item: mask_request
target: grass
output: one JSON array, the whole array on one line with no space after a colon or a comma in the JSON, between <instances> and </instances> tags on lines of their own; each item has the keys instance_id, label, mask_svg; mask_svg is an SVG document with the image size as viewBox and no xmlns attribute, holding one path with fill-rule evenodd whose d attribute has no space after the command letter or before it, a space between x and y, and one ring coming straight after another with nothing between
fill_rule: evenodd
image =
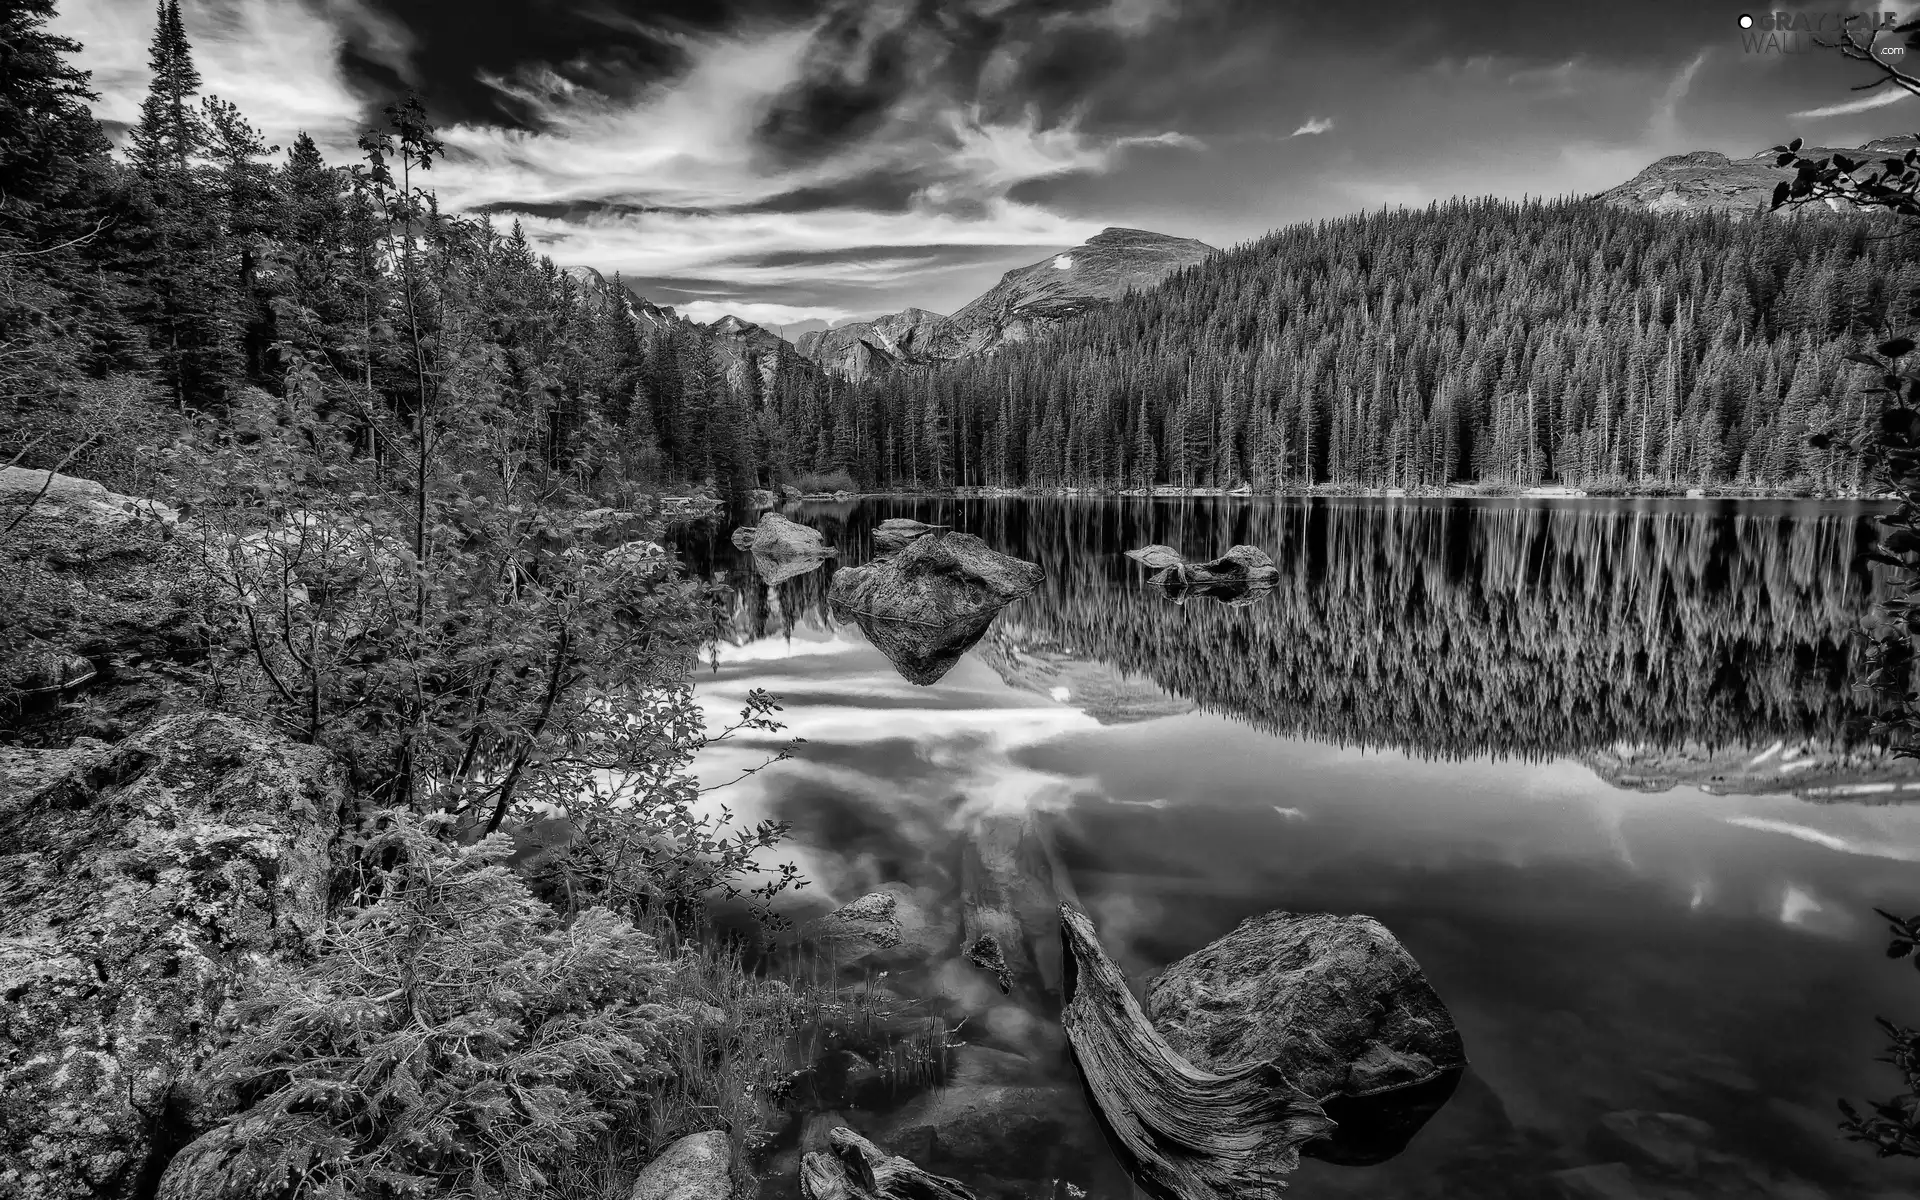
<instances>
[{"instance_id":1,"label":"grass","mask_svg":"<svg viewBox=\"0 0 1920 1200\"><path fill-rule=\"evenodd\" d=\"M841 492L855 492L859 490L849 472L843 468L825 472L807 472L796 477L791 484L805 494L815 494Z\"/></svg>"},{"instance_id":2,"label":"grass","mask_svg":"<svg viewBox=\"0 0 1920 1200\"><path fill-rule=\"evenodd\" d=\"M754 1195L753 1158L773 1142L785 1122L785 1102L791 1084L827 1053L853 1047L876 1066L888 1090L900 1095L944 1082L951 1033L943 1019L915 1011L919 1006L884 989L885 972L851 987L838 986L819 956L808 955L773 972L757 972L745 959L739 942L705 930L684 938L668 927L653 931L674 971L663 1002L687 1014L665 1045L666 1077L647 1085L630 1115L565 1163L539 1195L550 1200L627 1200L641 1168L681 1137L706 1130L725 1129L735 1151L734 1195Z\"/></svg>"}]
</instances>

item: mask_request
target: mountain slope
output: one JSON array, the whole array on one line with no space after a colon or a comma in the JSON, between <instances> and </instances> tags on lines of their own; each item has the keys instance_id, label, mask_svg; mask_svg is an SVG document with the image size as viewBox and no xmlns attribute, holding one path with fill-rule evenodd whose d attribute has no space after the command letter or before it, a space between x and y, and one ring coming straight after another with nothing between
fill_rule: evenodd
<instances>
[{"instance_id":1,"label":"mountain slope","mask_svg":"<svg viewBox=\"0 0 1920 1200\"><path fill-rule=\"evenodd\" d=\"M858 379L904 364L922 365L990 352L1006 344L1022 342L1102 302L1118 299L1128 291L1154 287L1174 271L1205 261L1216 249L1200 241L1140 230L1110 227L1081 245L1008 273L991 289L948 318L916 308L801 336L799 352L841 378Z\"/></svg>"},{"instance_id":2,"label":"mountain slope","mask_svg":"<svg viewBox=\"0 0 1920 1200\"><path fill-rule=\"evenodd\" d=\"M1769 151L1736 160L1716 151L1701 150L1659 159L1626 182L1599 194L1599 199L1625 208L1660 213L1723 211L1745 216L1770 203L1776 184L1794 178L1793 170L1774 166L1776 156ZM1802 155L1822 158L1836 153L1866 159L1901 153L1920 144L1920 140L1909 135L1877 139L1857 148L1802 147ZM1805 207L1804 212L1850 211L1852 206L1838 200Z\"/></svg>"}]
</instances>

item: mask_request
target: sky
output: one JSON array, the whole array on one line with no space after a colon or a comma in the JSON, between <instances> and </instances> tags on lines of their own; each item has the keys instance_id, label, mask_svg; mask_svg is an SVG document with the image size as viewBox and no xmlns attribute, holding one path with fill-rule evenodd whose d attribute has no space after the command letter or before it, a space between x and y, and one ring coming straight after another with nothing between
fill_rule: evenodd
<instances>
[{"instance_id":1,"label":"sky","mask_svg":"<svg viewBox=\"0 0 1920 1200\"><path fill-rule=\"evenodd\" d=\"M304 129L341 163L386 104L412 89L426 102L448 151L431 177L443 206L515 221L556 262L619 273L641 295L705 322L729 312L774 328L875 315L910 305L950 313L1017 268L1118 224L1233 246L1290 223L1462 195L1556 195L1604 190L1663 155L1704 148L1745 156L1793 136L1839 146L1920 128L1920 97L1849 90L1873 77L1795 34L1764 50L1737 0L1616 0L1608 5L1377 0L1368 5L1272 0L181 0L205 91L234 102L279 146ZM151 0L61 0L55 30L80 41L110 131L133 119L146 86ZM1787 8L1817 21L1846 7ZM1904 16L1919 0L1887 5Z\"/></svg>"}]
</instances>

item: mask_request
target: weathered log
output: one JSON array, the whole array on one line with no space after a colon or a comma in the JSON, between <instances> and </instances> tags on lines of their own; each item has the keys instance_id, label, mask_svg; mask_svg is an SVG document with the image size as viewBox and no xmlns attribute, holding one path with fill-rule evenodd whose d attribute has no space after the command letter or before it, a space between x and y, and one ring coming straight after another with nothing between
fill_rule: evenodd
<instances>
[{"instance_id":1,"label":"weathered log","mask_svg":"<svg viewBox=\"0 0 1920 1200\"><path fill-rule=\"evenodd\" d=\"M1300 1146L1330 1132L1336 1125L1323 1109L1268 1062L1249 1063L1220 1073L1200 1069L1176 1053L1147 1019L1120 970L1101 949L1091 920L1068 904L1060 906L1066 999L1061 1021L1096 1115L1136 1183L1159 1200L1273 1200L1286 1188L1285 1175L1298 1167Z\"/></svg>"},{"instance_id":2,"label":"weathered log","mask_svg":"<svg viewBox=\"0 0 1920 1200\"><path fill-rule=\"evenodd\" d=\"M828 1151L805 1154L801 1164L800 1187L803 1200L975 1200L974 1194L958 1181L926 1172L904 1157L889 1155L852 1130L841 1126L828 1133Z\"/></svg>"}]
</instances>

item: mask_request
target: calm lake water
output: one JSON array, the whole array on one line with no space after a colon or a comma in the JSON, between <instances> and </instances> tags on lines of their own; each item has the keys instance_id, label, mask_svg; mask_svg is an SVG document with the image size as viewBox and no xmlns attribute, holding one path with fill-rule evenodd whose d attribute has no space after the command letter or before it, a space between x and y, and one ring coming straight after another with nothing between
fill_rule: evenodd
<instances>
[{"instance_id":1,"label":"calm lake water","mask_svg":"<svg viewBox=\"0 0 1920 1200\"><path fill-rule=\"evenodd\" d=\"M1882 1099L1898 1089L1873 1017L1920 1018L1920 972L1886 961L1875 906L1920 912L1918 775L1867 745L1850 638L1875 586L1854 560L1870 529L1866 507L1755 502L1085 499L815 503L786 510L840 547L839 566L868 561L874 524L892 515L950 524L1047 570L1039 592L1014 604L936 684L910 684L856 627L834 621L824 602L832 565L768 586L719 519L682 530L680 553L734 595L698 694L717 720L760 686L780 697L798 756L721 793L736 814L790 820L811 913L887 887L937 958L882 983L962 1027L946 1086L901 1093L839 1115L890 1148L996 1196L1133 1195L1090 1120L1058 1027L1052 891L1073 893L1134 983L1269 909L1373 914L1414 954L1459 1025L1472 1066L1450 1101L1398 1157L1367 1167L1304 1161L1291 1194L1316 1197L1893 1197L1920 1194L1920 1171L1840 1140L1835 1099ZM1155 541L1207 558L1240 541L1263 548L1281 568L1282 584L1244 605L1173 601L1120 552ZM963 900L985 888L1009 895L1026 931L1012 995L951 953ZM780 742L717 746L702 765L709 781L730 778Z\"/></svg>"}]
</instances>

